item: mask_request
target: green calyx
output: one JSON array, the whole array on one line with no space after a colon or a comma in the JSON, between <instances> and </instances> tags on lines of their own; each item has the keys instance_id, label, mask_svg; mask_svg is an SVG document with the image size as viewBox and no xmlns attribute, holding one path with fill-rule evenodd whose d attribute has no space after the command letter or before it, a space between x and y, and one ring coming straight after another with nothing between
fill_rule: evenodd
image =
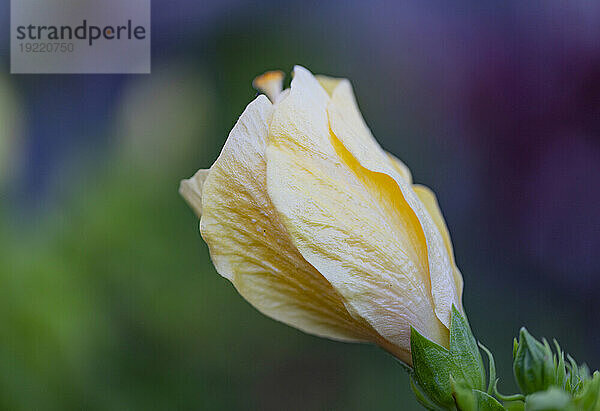
<instances>
[{"instance_id":1,"label":"green calyx","mask_svg":"<svg viewBox=\"0 0 600 411\"><path fill-rule=\"evenodd\" d=\"M429 340L412 327L411 332L411 347L413 368L409 369L411 387L418 401L428 410L481 411L600 411L600 374L597 370L592 376L586 365L580 365L570 356L564 353L558 343L554 340L554 351L546 340L538 341L523 327L520 332L519 339L514 341L513 358L513 372L521 393L506 396L499 393L497 387L496 369L493 355L482 345L477 343L465 318L454 306L451 319L449 348L443 347ZM487 380L480 349L487 354L489 361L489 378Z\"/></svg>"},{"instance_id":2,"label":"green calyx","mask_svg":"<svg viewBox=\"0 0 600 411\"><path fill-rule=\"evenodd\" d=\"M426 408L430 410L504 410L502 406L491 394L492 380L487 383L485 370L478 345L465 318L457 309L453 307L451 319L449 350L425 338L415 328L411 328L411 348L413 363L413 372L411 376L411 385L419 402ZM490 377L495 378L495 367L490 356Z\"/></svg>"}]
</instances>

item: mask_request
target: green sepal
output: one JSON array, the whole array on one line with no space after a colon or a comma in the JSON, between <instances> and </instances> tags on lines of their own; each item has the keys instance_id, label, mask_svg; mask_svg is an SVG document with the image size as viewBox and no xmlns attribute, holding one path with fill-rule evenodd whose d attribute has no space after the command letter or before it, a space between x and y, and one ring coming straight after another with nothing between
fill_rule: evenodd
<instances>
[{"instance_id":1,"label":"green sepal","mask_svg":"<svg viewBox=\"0 0 600 411\"><path fill-rule=\"evenodd\" d=\"M423 391L423 390L418 384L413 375L411 373L410 378L410 386L418 402L426 409L430 411L440 411L444 409L442 408L432 402Z\"/></svg>"},{"instance_id":2,"label":"green sepal","mask_svg":"<svg viewBox=\"0 0 600 411\"><path fill-rule=\"evenodd\" d=\"M459 410L470 411L504 411L504 407L494 398L488 394L482 391L468 387L464 382L456 381L451 377L451 380L453 388L453 395Z\"/></svg>"},{"instance_id":3,"label":"green sepal","mask_svg":"<svg viewBox=\"0 0 600 411\"><path fill-rule=\"evenodd\" d=\"M482 391L486 391L486 375L481 355L476 341L466 320L453 304L452 309L450 333L450 354L453 364L453 368L451 372L454 378L462 378L468 387Z\"/></svg>"},{"instance_id":4,"label":"green sepal","mask_svg":"<svg viewBox=\"0 0 600 411\"><path fill-rule=\"evenodd\" d=\"M489 349L482 344L478 343L479 347L485 352L488 357L489 364L488 369L489 367L489 380L487 392L488 394L493 395L494 391L494 387L495 387L497 382L496 373L496 368L495 361L493 355Z\"/></svg>"},{"instance_id":5,"label":"green sepal","mask_svg":"<svg viewBox=\"0 0 600 411\"><path fill-rule=\"evenodd\" d=\"M500 393L497 387L497 386L499 379L496 379L495 383L494 381L493 393L497 398L503 401L514 402L524 401L526 397L522 394L505 395Z\"/></svg>"},{"instance_id":6,"label":"green sepal","mask_svg":"<svg viewBox=\"0 0 600 411\"><path fill-rule=\"evenodd\" d=\"M466 385L463 381L456 381L451 376L451 382L453 390L453 395L456 403L459 409L473 411L477 409L477 402L472 389Z\"/></svg>"},{"instance_id":7,"label":"green sepal","mask_svg":"<svg viewBox=\"0 0 600 411\"><path fill-rule=\"evenodd\" d=\"M484 392L477 390L473 390L477 398L478 410L485 411L505 411L504 407L495 398L488 394Z\"/></svg>"},{"instance_id":8,"label":"green sepal","mask_svg":"<svg viewBox=\"0 0 600 411\"><path fill-rule=\"evenodd\" d=\"M486 374L479 348L467 321L457 308L452 306L449 350L429 340L411 327L411 349L414 371L414 386L415 394L423 405L423 400L418 397L422 395L428 398L433 405L449 409L456 409L456 396L463 398L464 405L459 409L470 410L469 405L471 400L476 401L476 406L480 402L493 404L484 409L494 409L489 407L498 402L484 391L492 386L486 388ZM461 390L457 393L453 390L453 382Z\"/></svg>"},{"instance_id":9,"label":"green sepal","mask_svg":"<svg viewBox=\"0 0 600 411\"><path fill-rule=\"evenodd\" d=\"M561 388L566 389L567 383L567 372L564 353L556 339L553 340L556 351L555 363L556 375L555 380L556 378L556 385Z\"/></svg>"},{"instance_id":10,"label":"green sepal","mask_svg":"<svg viewBox=\"0 0 600 411\"><path fill-rule=\"evenodd\" d=\"M452 389L450 381L450 371L452 362L448 350L424 337L418 331L411 327L411 351L413 363L414 375L416 381L426 395L437 405L447 409L454 407L454 400L452 396Z\"/></svg>"},{"instance_id":11,"label":"green sepal","mask_svg":"<svg viewBox=\"0 0 600 411\"><path fill-rule=\"evenodd\" d=\"M509 402L505 402L503 405L505 410L508 411L524 411L525 409L525 403L522 401L511 401Z\"/></svg>"}]
</instances>

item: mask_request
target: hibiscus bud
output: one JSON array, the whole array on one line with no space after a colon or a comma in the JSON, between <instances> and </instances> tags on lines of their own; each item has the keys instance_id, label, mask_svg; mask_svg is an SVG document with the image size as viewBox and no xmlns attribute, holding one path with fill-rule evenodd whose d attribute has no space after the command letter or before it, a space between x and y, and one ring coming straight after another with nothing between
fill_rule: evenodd
<instances>
[{"instance_id":1,"label":"hibiscus bud","mask_svg":"<svg viewBox=\"0 0 600 411\"><path fill-rule=\"evenodd\" d=\"M303 67L296 67L290 89L281 91L282 77L275 71L255 79L254 86L268 93L270 100L261 94L247 107L229 135L219 157L209 170L201 170L191 179L182 182L180 192L201 218L200 229L218 273L231 281L241 295L264 314L309 333L338 340L376 343L406 363L411 365L410 345L411 327L428 339L444 347L449 347L449 331L452 306L461 310L462 277L455 264L450 237L433 193L425 187L413 184L410 172L402 162L381 148L366 125L357 106L350 83L346 80L314 76Z\"/></svg>"},{"instance_id":2,"label":"hibiscus bud","mask_svg":"<svg viewBox=\"0 0 600 411\"><path fill-rule=\"evenodd\" d=\"M521 328L518 345L515 345L516 350L514 354L514 360L513 367L515 378L523 394L531 394L540 391L544 391L552 385L556 383L556 367L554 354L546 341L543 344L530 335L526 329Z\"/></svg>"}]
</instances>

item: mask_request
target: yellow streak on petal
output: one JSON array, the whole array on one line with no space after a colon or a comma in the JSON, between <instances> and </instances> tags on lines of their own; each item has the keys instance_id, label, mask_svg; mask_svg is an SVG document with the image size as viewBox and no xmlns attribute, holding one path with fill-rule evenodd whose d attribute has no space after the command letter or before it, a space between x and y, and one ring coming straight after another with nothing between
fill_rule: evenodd
<instances>
[{"instance_id":1,"label":"yellow streak on petal","mask_svg":"<svg viewBox=\"0 0 600 411\"><path fill-rule=\"evenodd\" d=\"M266 190L266 173L265 152L268 127L274 107L265 96L259 96L246 109L232 131L219 157L211 169L203 187L202 205L201 234L209 246L211 257L218 272L233 283L241 295L260 311L273 318L312 334L347 341L365 341L373 339L374 331L366 324L351 317L345 307L341 297L321 274L305 260L292 243L286 230L280 222Z\"/></svg>"},{"instance_id":2,"label":"yellow streak on petal","mask_svg":"<svg viewBox=\"0 0 600 411\"><path fill-rule=\"evenodd\" d=\"M422 232L413 228L420 223L400 195L395 181L386 174L369 171L347 150L330 130L326 111L329 100L327 93L306 69L296 67L290 94L275 111L270 130L267 151L267 185L269 194L294 243L306 260L316 267L343 297L350 313L355 317L364 318L395 350L395 356L410 364L410 325L441 345L448 346L448 331L436 316L427 279L422 264L426 249Z\"/></svg>"},{"instance_id":3,"label":"yellow streak on petal","mask_svg":"<svg viewBox=\"0 0 600 411\"><path fill-rule=\"evenodd\" d=\"M383 151L372 135L364 121L356 103L350 83L344 79L335 89L328 107L329 121L333 132L343 145L358 161L364 168L371 171L385 174L393 178L399 189L398 194L403 197L417 218L420 224L420 230L424 236L428 263L428 273L431 285L431 291L437 317L449 329L450 323L451 308L453 304L459 307L460 303L454 277L453 268L441 234L423 204L413 190L409 182L396 167L391 165L389 156Z\"/></svg>"},{"instance_id":4,"label":"yellow streak on petal","mask_svg":"<svg viewBox=\"0 0 600 411\"><path fill-rule=\"evenodd\" d=\"M180 183L179 192L189 205L194 211L199 218L202 214L202 191L204 183L210 171L207 169L199 169L191 178L183 180Z\"/></svg>"},{"instance_id":5,"label":"yellow streak on petal","mask_svg":"<svg viewBox=\"0 0 600 411\"><path fill-rule=\"evenodd\" d=\"M328 94L329 96L333 95L337 87L342 84L349 84L348 80L343 78L339 78L331 77L323 75L315 75L315 77L319 83ZM386 152L387 157L388 155L390 165L403 177L410 183L412 184L412 175L409 168L399 159L391 153Z\"/></svg>"},{"instance_id":6,"label":"yellow streak on petal","mask_svg":"<svg viewBox=\"0 0 600 411\"><path fill-rule=\"evenodd\" d=\"M275 102L277 98L283 89L283 82L285 75L282 71L278 70L268 71L261 75L256 77L253 81L253 87L257 90L267 95L271 102Z\"/></svg>"},{"instance_id":7,"label":"yellow streak on petal","mask_svg":"<svg viewBox=\"0 0 600 411\"><path fill-rule=\"evenodd\" d=\"M449 231L435 195L434 192L427 187L422 185L414 185L413 188L415 192L420 198L433 220L443 238L445 246L450 257L453 268L453 273L456 286L459 296L459 304L462 300L463 284L463 278L456 264L451 240Z\"/></svg>"}]
</instances>

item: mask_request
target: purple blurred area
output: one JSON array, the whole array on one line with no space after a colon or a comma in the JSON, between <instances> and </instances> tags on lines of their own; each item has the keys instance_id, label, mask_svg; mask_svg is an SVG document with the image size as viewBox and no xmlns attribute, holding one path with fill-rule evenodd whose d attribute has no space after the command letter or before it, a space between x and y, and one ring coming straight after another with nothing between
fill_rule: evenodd
<instances>
[{"instance_id":1,"label":"purple blurred area","mask_svg":"<svg viewBox=\"0 0 600 411\"><path fill-rule=\"evenodd\" d=\"M441 2L436 6L410 5L399 8L393 13L386 7L375 6L367 15L366 32L360 31L368 43L366 48L382 54L369 62L384 70L379 78L391 79L391 87L404 91L400 99L416 100L418 116L426 121L435 121L439 115L444 117L430 126L438 137L431 137L433 144L468 146L478 175L477 198L489 212L489 221L510 252L533 262L561 282L561 286L575 287L579 293L598 293L597 249L600 245L600 193L600 24L600 4L592 2L551 2L535 5L522 2L505 3L500 9L493 3L460 2L451 6ZM450 143L442 141L449 133L457 140ZM394 75L408 72L411 78Z\"/></svg>"},{"instance_id":2,"label":"purple blurred area","mask_svg":"<svg viewBox=\"0 0 600 411\"><path fill-rule=\"evenodd\" d=\"M304 65L313 72L351 78L364 117L381 144L408 164L416 180L435 189L453 238L457 260L465 278L465 306L477 335L502 355L510 357L510 339L524 323L535 333L559 338L563 346L588 359L592 368L600 367L597 297L600 293L600 24L600 1L441 1L253 2L239 0L195 2L182 0L152 3L152 74L148 76L112 75L14 75L7 78L21 122L13 156L18 160L9 180L1 189L6 216L25 225L62 206L65 198L120 162L132 168L138 160L122 159L122 119L129 113L127 104L139 104L133 131L156 118L170 120L169 108L183 103L191 112L163 136L179 148L151 167L157 185L171 185L164 191L176 196L177 181L208 165L216 157L233 122L254 95L249 82L264 70L279 68L289 72L294 63ZM202 85L196 99L178 101L179 94L188 88L177 68L182 67ZM177 128L191 122L196 115L202 119L193 143L179 138ZM158 72L167 72L165 84L175 83L174 94L156 88ZM140 147L162 147L160 141L144 130ZM7 39L0 42L3 64L8 68ZM144 108L151 100L157 106L146 118ZM8 25L8 9L1 8L0 21ZM205 249L193 256L208 264ZM136 86L146 90L136 99ZM196 224L189 214L189 226Z\"/></svg>"}]
</instances>

